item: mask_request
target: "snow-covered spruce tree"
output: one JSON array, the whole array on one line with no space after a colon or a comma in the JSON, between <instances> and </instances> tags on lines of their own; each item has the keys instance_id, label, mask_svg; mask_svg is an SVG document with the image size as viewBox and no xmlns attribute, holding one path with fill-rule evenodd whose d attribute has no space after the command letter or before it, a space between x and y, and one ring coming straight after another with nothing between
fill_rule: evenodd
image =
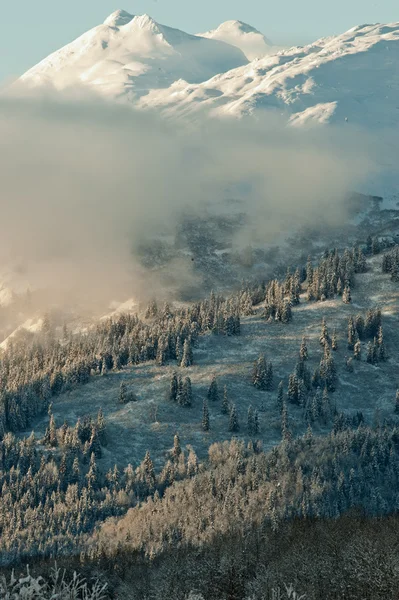
<instances>
[{"instance_id":1,"label":"snow-covered spruce tree","mask_svg":"<svg viewBox=\"0 0 399 600\"><path fill-rule=\"evenodd\" d=\"M268 391L272 390L273 386L273 367L271 362L269 363L268 363L266 368L265 383L265 389Z\"/></svg>"},{"instance_id":2,"label":"snow-covered spruce tree","mask_svg":"<svg viewBox=\"0 0 399 600\"><path fill-rule=\"evenodd\" d=\"M258 358L254 365L252 380L253 385L257 388L262 390L266 389L267 381L267 364L265 358L262 353Z\"/></svg>"},{"instance_id":3,"label":"snow-covered spruce tree","mask_svg":"<svg viewBox=\"0 0 399 600\"><path fill-rule=\"evenodd\" d=\"M192 388L191 381L190 377L186 376L183 381L181 393L179 395L178 400L180 405L186 407L187 407L191 406L192 402Z\"/></svg>"},{"instance_id":4,"label":"snow-covered spruce tree","mask_svg":"<svg viewBox=\"0 0 399 600\"><path fill-rule=\"evenodd\" d=\"M329 344L330 340L328 329L326 323L325 317L323 317L322 320L321 329L321 333L319 339L321 345L324 346Z\"/></svg>"},{"instance_id":5,"label":"snow-covered spruce tree","mask_svg":"<svg viewBox=\"0 0 399 600\"><path fill-rule=\"evenodd\" d=\"M254 433L254 411L252 405L250 405L248 409L247 418L247 431L249 436L252 436Z\"/></svg>"},{"instance_id":6,"label":"snow-covered spruce tree","mask_svg":"<svg viewBox=\"0 0 399 600\"><path fill-rule=\"evenodd\" d=\"M207 401L205 398L203 402L202 418L201 427L202 425L202 430L206 432L209 431L210 427L210 422L209 411Z\"/></svg>"},{"instance_id":7,"label":"snow-covered spruce tree","mask_svg":"<svg viewBox=\"0 0 399 600\"><path fill-rule=\"evenodd\" d=\"M188 367L192 365L193 363L193 355L191 345L191 340L190 338L186 338L184 342L182 358L181 363L181 367Z\"/></svg>"},{"instance_id":8,"label":"snow-covered spruce tree","mask_svg":"<svg viewBox=\"0 0 399 600\"><path fill-rule=\"evenodd\" d=\"M182 452L179 434L177 432L174 437L173 447L172 454L173 460L176 464L177 463Z\"/></svg>"},{"instance_id":9,"label":"snow-covered spruce tree","mask_svg":"<svg viewBox=\"0 0 399 600\"><path fill-rule=\"evenodd\" d=\"M386 352L384 340L383 335L383 330L381 325L380 325L378 330L377 345L377 357L378 361L385 361L386 359Z\"/></svg>"},{"instance_id":10,"label":"snow-covered spruce tree","mask_svg":"<svg viewBox=\"0 0 399 600\"><path fill-rule=\"evenodd\" d=\"M223 399L221 409L221 413L224 414L229 414L230 407L229 406L228 396L227 389L226 385L224 386L223 395Z\"/></svg>"},{"instance_id":11,"label":"snow-covered spruce tree","mask_svg":"<svg viewBox=\"0 0 399 600\"><path fill-rule=\"evenodd\" d=\"M283 442L287 442L291 440L291 433L289 429L288 418L288 414L287 405L285 401L284 400L281 415L281 426L282 440Z\"/></svg>"},{"instance_id":12,"label":"snow-covered spruce tree","mask_svg":"<svg viewBox=\"0 0 399 600\"><path fill-rule=\"evenodd\" d=\"M344 288L342 296L342 299L345 304L350 304L352 300L351 295L351 289L349 284L347 284Z\"/></svg>"},{"instance_id":13,"label":"snow-covered spruce tree","mask_svg":"<svg viewBox=\"0 0 399 600\"><path fill-rule=\"evenodd\" d=\"M337 338L336 329L334 329L333 332L331 343L331 347L333 351L337 351L338 349L338 343Z\"/></svg>"},{"instance_id":14,"label":"snow-covered spruce tree","mask_svg":"<svg viewBox=\"0 0 399 600\"><path fill-rule=\"evenodd\" d=\"M177 400L178 388L178 376L176 371L174 371L171 378L170 387L169 398L170 400L175 402Z\"/></svg>"},{"instance_id":15,"label":"snow-covered spruce tree","mask_svg":"<svg viewBox=\"0 0 399 600\"><path fill-rule=\"evenodd\" d=\"M299 355L301 361L307 361L308 359L308 350L306 342L306 339L303 335L300 348Z\"/></svg>"},{"instance_id":16,"label":"snow-covered spruce tree","mask_svg":"<svg viewBox=\"0 0 399 600\"><path fill-rule=\"evenodd\" d=\"M284 382L282 381L279 382L277 393L277 405L279 409L280 413L281 411L283 406L284 394Z\"/></svg>"},{"instance_id":17,"label":"snow-covered spruce tree","mask_svg":"<svg viewBox=\"0 0 399 600\"><path fill-rule=\"evenodd\" d=\"M126 404L128 400L127 389L126 383L122 381L120 385L119 391L118 402L120 404Z\"/></svg>"},{"instance_id":18,"label":"snow-covered spruce tree","mask_svg":"<svg viewBox=\"0 0 399 600\"><path fill-rule=\"evenodd\" d=\"M238 432L239 430L239 424L237 412L235 404L232 404L230 411L229 420L229 426L228 428L229 432Z\"/></svg>"},{"instance_id":19,"label":"snow-covered spruce tree","mask_svg":"<svg viewBox=\"0 0 399 600\"><path fill-rule=\"evenodd\" d=\"M218 388L217 379L215 375L212 376L212 377L210 386L208 390L207 397L210 402L215 402L219 400L219 393Z\"/></svg>"},{"instance_id":20,"label":"snow-covered spruce tree","mask_svg":"<svg viewBox=\"0 0 399 600\"><path fill-rule=\"evenodd\" d=\"M361 352L362 348L361 347L361 343L359 339L355 344L354 347L354 351L353 358L358 361L362 360L361 359Z\"/></svg>"},{"instance_id":21,"label":"snow-covered spruce tree","mask_svg":"<svg viewBox=\"0 0 399 600\"><path fill-rule=\"evenodd\" d=\"M105 447L107 444L106 425L102 409L100 406L97 417L96 428L98 433L100 444Z\"/></svg>"}]
</instances>

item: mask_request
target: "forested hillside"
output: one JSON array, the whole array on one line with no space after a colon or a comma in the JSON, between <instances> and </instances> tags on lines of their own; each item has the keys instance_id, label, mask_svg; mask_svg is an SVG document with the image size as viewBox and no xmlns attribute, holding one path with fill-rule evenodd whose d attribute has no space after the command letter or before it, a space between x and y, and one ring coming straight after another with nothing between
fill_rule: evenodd
<instances>
[{"instance_id":1,"label":"forested hillside","mask_svg":"<svg viewBox=\"0 0 399 600\"><path fill-rule=\"evenodd\" d=\"M390 241L373 238L351 249L325 251L319 259L289 268L284 279L254 282L227 298L212 293L208 299L180 307L151 301L143 315L122 314L81 333L58 332L46 316L42 332L16 335L4 351L1 362L1 471L0 552L3 567L54 559L107 573L117 588L128 571L155 569L160 588L141 577L131 585L138 597L184 597L197 587L206 598L221 598L226 576L233 588L228 598L244 598L253 588L256 599L260 593L258 581L265 556L265 539L280 547L279 533L302 537L301 527L325 527L328 536L349 511L363 523L396 513L399 503L399 395L395 378L399 251ZM318 598L314 572L304 575L294 571L290 579L311 598ZM179 555L179 565L188 571L183 582L170 573L170 553ZM265 586L282 586L284 567L274 566ZM200 576L187 565L197 554ZM216 573L205 556L216 553ZM244 567L237 557L238 546L247 558ZM373 587L373 598L384 597ZM392 580L383 589L390 594Z\"/></svg>"}]
</instances>

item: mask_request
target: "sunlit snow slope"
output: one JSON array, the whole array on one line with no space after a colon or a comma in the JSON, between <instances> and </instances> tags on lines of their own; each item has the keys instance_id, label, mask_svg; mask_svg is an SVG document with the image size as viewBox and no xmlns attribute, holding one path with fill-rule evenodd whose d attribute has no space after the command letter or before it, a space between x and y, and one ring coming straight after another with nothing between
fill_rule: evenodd
<instances>
[{"instance_id":1,"label":"sunlit snow slope","mask_svg":"<svg viewBox=\"0 0 399 600\"><path fill-rule=\"evenodd\" d=\"M208 38L219 40L240 48L249 60L265 56L273 51L273 45L265 36L253 27L237 20L231 20L223 23L216 29L203 33L197 35Z\"/></svg>"},{"instance_id":2,"label":"sunlit snow slope","mask_svg":"<svg viewBox=\"0 0 399 600\"><path fill-rule=\"evenodd\" d=\"M94 86L97 91L107 96L118 97L125 95L132 100L145 94L150 89L165 88L181 78L190 83L199 83L216 75L247 63L247 59L240 50L221 41L203 38L158 24L147 15L134 16L122 10L118 10L107 18L104 23L90 30L68 45L52 54L27 72L21 79L26 83L37 85L47 84L62 89L79 84Z\"/></svg>"},{"instance_id":3,"label":"sunlit snow slope","mask_svg":"<svg viewBox=\"0 0 399 600\"><path fill-rule=\"evenodd\" d=\"M350 122L370 128L397 125L399 121L399 22L387 25L365 25L356 27L341 35L322 39L306 47L296 47L253 61L249 64L218 75L207 81L197 85L175 82L168 90L154 91L142 102L143 106L157 106L161 109L174 112L194 113L201 110L213 116L229 115L238 117L271 108L285 115L294 126L312 123Z\"/></svg>"}]
</instances>

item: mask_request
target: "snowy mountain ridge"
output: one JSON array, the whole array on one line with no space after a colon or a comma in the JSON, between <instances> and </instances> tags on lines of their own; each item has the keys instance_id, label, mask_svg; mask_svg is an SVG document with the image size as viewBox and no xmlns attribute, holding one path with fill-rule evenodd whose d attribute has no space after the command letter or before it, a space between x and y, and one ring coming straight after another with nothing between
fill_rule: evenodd
<instances>
[{"instance_id":1,"label":"snowy mountain ridge","mask_svg":"<svg viewBox=\"0 0 399 600\"><path fill-rule=\"evenodd\" d=\"M241 49L249 60L264 56L273 52L276 48L263 34L253 27L241 21L231 20L223 23L213 30L203 33L196 34L202 37L223 41Z\"/></svg>"},{"instance_id":2,"label":"snowy mountain ridge","mask_svg":"<svg viewBox=\"0 0 399 600\"><path fill-rule=\"evenodd\" d=\"M202 38L159 24L147 15L135 16L119 9L111 15L100 25L90 30L69 44L47 57L20 78L23 83L35 86L49 84L59 90L80 84L95 88L98 93L108 97L127 97L132 102L152 89L168 88L174 81L181 79L191 83L200 83L220 73L245 64L248 62L241 50L218 40Z\"/></svg>"},{"instance_id":3,"label":"snowy mountain ridge","mask_svg":"<svg viewBox=\"0 0 399 600\"><path fill-rule=\"evenodd\" d=\"M192 117L199 112L212 116L229 116L238 117L260 113L266 109L285 115L287 122L297 125L336 123L348 121L370 129L396 126L399 122L399 23L366 25L359 25L342 34L320 39L310 45L289 48L248 61L244 55L246 39L251 36L262 43L264 53L270 49L269 41L256 29L239 21L227 21L214 30L203 34L193 35L159 24L147 15L135 16L118 9L101 24L46 58L22 76L20 81L35 86L50 84L60 90L79 84L95 89L98 94L113 98L124 98L142 108L155 108L170 115L186 114Z\"/></svg>"}]
</instances>

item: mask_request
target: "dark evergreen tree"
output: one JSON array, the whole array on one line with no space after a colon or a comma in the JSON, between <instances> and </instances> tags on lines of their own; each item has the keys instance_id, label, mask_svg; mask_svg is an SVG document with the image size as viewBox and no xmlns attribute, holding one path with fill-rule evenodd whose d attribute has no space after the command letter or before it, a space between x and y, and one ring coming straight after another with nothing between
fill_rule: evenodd
<instances>
[{"instance_id":1,"label":"dark evergreen tree","mask_svg":"<svg viewBox=\"0 0 399 600\"><path fill-rule=\"evenodd\" d=\"M202 419L202 430L206 432L207 431L209 431L210 427L210 421L207 400L204 400L203 404Z\"/></svg>"},{"instance_id":2,"label":"dark evergreen tree","mask_svg":"<svg viewBox=\"0 0 399 600\"><path fill-rule=\"evenodd\" d=\"M263 354L261 354L255 363L253 372L252 381L254 386L259 389L266 389L267 383L267 364L265 358Z\"/></svg>"},{"instance_id":3,"label":"dark evergreen tree","mask_svg":"<svg viewBox=\"0 0 399 600\"><path fill-rule=\"evenodd\" d=\"M303 337L302 340L299 354L301 362L302 361L307 361L308 359L308 350L305 337Z\"/></svg>"},{"instance_id":4,"label":"dark evergreen tree","mask_svg":"<svg viewBox=\"0 0 399 600\"><path fill-rule=\"evenodd\" d=\"M100 408L98 412L96 427L98 434L99 440L101 445L105 447L107 445L106 426L104 416L101 407Z\"/></svg>"},{"instance_id":5,"label":"dark evergreen tree","mask_svg":"<svg viewBox=\"0 0 399 600\"><path fill-rule=\"evenodd\" d=\"M266 368L265 383L265 389L269 391L272 390L273 386L273 367L271 362L269 363L268 363Z\"/></svg>"},{"instance_id":6,"label":"dark evergreen tree","mask_svg":"<svg viewBox=\"0 0 399 600\"><path fill-rule=\"evenodd\" d=\"M208 390L207 397L210 402L215 402L219 400L219 394L217 382L217 379L215 375L213 375L212 378L210 386Z\"/></svg>"},{"instance_id":7,"label":"dark evergreen tree","mask_svg":"<svg viewBox=\"0 0 399 600\"><path fill-rule=\"evenodd\" d=\"M331 347L333 351L337 351L338 349L338 344L337 339L336 330L334 329L331 342Z\"/></svg>"},{"instance_id":8,"label":"dark evergreen tree","mask_svg":"<svg viewBox=\"0 0 399 600\"><path fill-rule=\"evenodd\" d=\"M252 436L254 433L254 411L252 406L250 405L248 409L247 420L247 431L249 436Z\"/></svg>"},{"instance_id":9,"label":"dark evergreen tree","mask_svg":"<svg viewBox=\"0 0 399 600\"><path fill-rule=\"evenodd\" d=\"M178 376L176 371L174 371L171 380L170 385L170 389L169 398L172 402L177 400L178 388Z\"/></svg>"},{"instance_id":10,"label":"dark evergreen tree","mask_svg":"<svg viewBox=\"0 0 399 600\"><path fill-rule=\"evenodd\" d=\"M288 418L288 414L286 402L284 402L281 414L281 423L282 441L285 442L289 442L291 439L291 434L289 428Z\"/></svg>"},{"instance_id":11,"label":"dark evergreen tree","mask_svg":"<svg viewBox=\"0 0 399 600\"><path fill-rule=\"evenodd\" d=\"M232 404L230 411L229 422L229 432L238 432L239 430L239 424L237 412L235 404Z\"/></svg>"},{"instance_id":12,"label":"dark evergreen tree","mask_svg":"<svg viewBox=\"0 0 399 600\"><path fill-rule=\"evenodd\" d=\"M173 446L172 455L174 462L177 463L182 453L181 445L180 440L178 433L176 433L174 437L174 442Z\"/></svg>"},{"instance_id":13,"label":"dark evergreen tree","mask_svg":"<svg viewBox=\"0 0 399 600\"><path fill-rule=\"evenodd\" d=\"M192 389L191 380L189 376L185 377L182 386L182 390L180 394L179 395L179 405L187 407L191 406L192 402Z\"/></svg>"},{"instance_id":14,"label":"dark evergreen tree","mask_svg":"<svg viewBox=\"0 0 399 600\"><path fill-rule=\"evenodd\" d=\"M279 409L280 413L282 411L284 398L284 384L281 380L278 386L277 397L277 405Z\"/></svg>"},{"instance_id":15,"label":"dark evergreen tree","mask_svg":"<svg viewBox=\"0 0 399 600\"><path fill-rule=\"evenodd\" d=\"M382 326L380 325L378 330L377 347L377 359L380 361L385 361L386 359L386 352L385 345L383 337L383 333Z\"/></svg>"},{"instance_id":16,"label":"dark evergreen tree","mask_svg":"<svg viewBox=\"0 0 399 600\"><path fill-rule=\"evenodd\" d=\"M224 385L223 398L221 409L222 414L229 414L230 410L229 404L227 391L227 387L225 386Z\"/></svg>"},{"instance_id":17,"label":"dark evergreen tree","mask_svg":"<svg viewBox=\"0 0 399 600\"><path fill-rule=\"evenodd\" d=\"M119 392L118 400L119 404L126 404L128 400L127 395L127 388L126 383L122 381L120 385Z\"/></svg>"}]
</instances>

